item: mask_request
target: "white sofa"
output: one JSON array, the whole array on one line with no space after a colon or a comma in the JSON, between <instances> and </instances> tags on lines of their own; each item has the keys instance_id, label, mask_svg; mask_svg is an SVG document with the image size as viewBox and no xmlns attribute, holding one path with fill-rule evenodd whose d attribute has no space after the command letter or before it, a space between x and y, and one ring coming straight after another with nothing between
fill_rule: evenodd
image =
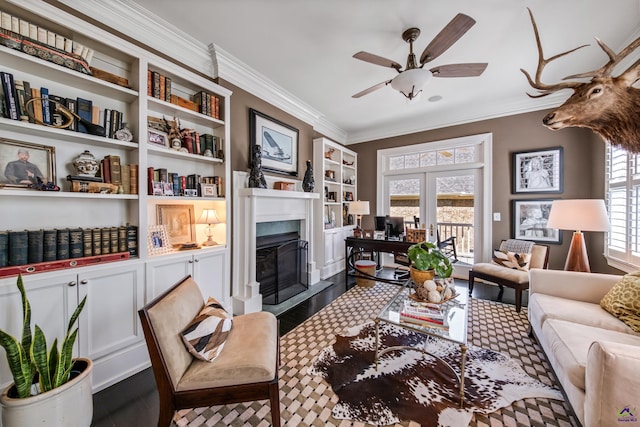
<instances>
[{"instance_id":1,"label":"white sofa","mask_svg":"<svg viewBox=\"0 0 640 427\"><path fill-rule=\"evenodd\" d=\"M623 418L631 421L627 412L619 413L627 407L640 410L640 334L635 332L627 325L601 308L599 304L600 300L621 277L616 275L532 269L530 275L528 315L532 331L543 349L567 398L580 422L585 427L626 425ZM635 417L640 421L640 414L634 413Z\"/></svg>"}]
</instances>

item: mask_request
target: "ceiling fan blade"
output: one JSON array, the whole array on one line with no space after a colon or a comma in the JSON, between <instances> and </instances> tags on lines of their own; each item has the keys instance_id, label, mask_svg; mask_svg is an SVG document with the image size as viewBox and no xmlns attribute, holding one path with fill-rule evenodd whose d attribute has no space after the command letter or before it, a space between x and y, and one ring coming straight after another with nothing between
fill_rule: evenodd
<instances>
[{"instance_id":1,"label":"ceiling fan blade","mask_svg":"<svg viewBox=\"0 0 640 427\"><path fill-rule=\"evenodd\" d=\"M481 75L487 67L488 63L462 63L456 64L441 65L430 69L430 70L434 77L473 77Z\"/></svg>"},{"instance_id":2,"label":"ceiling fan blade","mask_svg":"<svg viewBox=\"0 0 640 427\"><path fill-rule=\"evenodd\" d=\"M353 95L352 98L358 98L370 93L391 83L392 80L388 80L375 85L371 87Z\"/></svg>"},{"instance_id":3,"label":"ceiling fan blade","mask_svg":"<svg viewBox=\"0 0 640 427\"><path fill-rule=\"evenodd\" d=\"M377 55L362 51L361 51L353 55L353 58L385 67L393 68L399 71L403 67L399 63L383 57Z\"/></svg>"},{"instance_id":4,"label":"ceiling fan blade","mask_svg":"<svg viewBox=\"0 0 640 427\"><path fill-rule=\"evenodd\" d=\"M433 60L442 54L460 38L477 22L472 18L466 15L459 13L452 19L428 45L423 52L420 58L420 63L423 64Z\"/></svg>"}]
</instances>

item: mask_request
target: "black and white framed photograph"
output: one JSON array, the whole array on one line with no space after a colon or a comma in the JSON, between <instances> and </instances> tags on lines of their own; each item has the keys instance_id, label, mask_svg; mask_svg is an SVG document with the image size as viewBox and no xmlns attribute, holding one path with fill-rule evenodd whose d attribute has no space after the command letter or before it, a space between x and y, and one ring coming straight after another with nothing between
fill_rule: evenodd
<instances>
[{"instance_id":1,"label":"black and white framed photograph","mask_svg":"<svg viewBox=\"0 0 640 427\"><path fill-rule=\"evenodd\" d=\"M563 190L563 147L555 147L546 149L513 153L513 193L561 193Z\"/></svg>"},{"instance_id":2,"label":"black and white framed photograph","mask_svg":"<svg viewBox=\"0 0 640 427\"><path fill-rule=\"evenodd\" d=\"M513 235L515 239L528 240L545 243L562 244L562 234L561 230L546 227L553 200L549 199L547 200L512 200L513 206L512 205L513 216Z\"/></svg>"},{"instance_id":3,"label":"black and white framed photograph","mask_svg":"<svg viewBox=\"0 0 640 427\"><path fill-rule=\"evenodd\" d=\"M39 178L43 183L56 182L55 157L55 147L48 146L16 141L5 139L0 139L0 188L6 187L11 188L34 188L38 183Z\"/></svg>"},{"instance_id":4,"label":"black and white framed photograph","mask_svg":"<svg viewBox=\"0 0 640 427\"><path fill-rule=\"evenodd\" d=\"M255 145L261 146L262 158L262 169L266 171L298 177L298 148L299 130L293 127L250 108L250 153L253 153Z\"/></svg>"}]
</instances>

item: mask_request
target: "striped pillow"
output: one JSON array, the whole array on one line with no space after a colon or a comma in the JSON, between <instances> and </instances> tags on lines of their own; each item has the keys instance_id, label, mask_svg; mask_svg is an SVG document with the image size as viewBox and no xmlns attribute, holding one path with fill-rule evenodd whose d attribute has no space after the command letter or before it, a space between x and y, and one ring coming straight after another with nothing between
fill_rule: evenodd
<instances>
[{"instance_id":1,"label":"striped pillow","mask_svg":"<svg viewBox=\"0 0 640 427\"><path fill-rule=\"evenodd\" d=\"M216 299L209 297L208 301L200 312L186 328L181 333L182 338L188 351L196 358L204 361L213 362L222 350L225 342L232 327L232 317L221 305Z\"/></svg>"}]
</instances>

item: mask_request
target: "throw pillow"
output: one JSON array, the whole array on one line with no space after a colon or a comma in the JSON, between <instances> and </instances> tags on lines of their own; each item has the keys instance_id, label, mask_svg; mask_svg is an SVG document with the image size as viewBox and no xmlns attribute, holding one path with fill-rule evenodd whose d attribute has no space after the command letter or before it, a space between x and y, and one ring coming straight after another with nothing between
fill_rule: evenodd
<instances>
[{"instance_id":1,"label":"throw pillow","mask_svg":"<svg viewBox=\"0 0 640 427\"><path fill-rule=\"evenodd\" d=\"M213 362L222 350L232 326L232 317L222 306L218 301L213 298L209 297L208 301L200 312L181 333L183 341L188 351L195 357L204 361Z\"/></svg>"},{"instance_id":2,"label":"throw pillow","mask_svg":"<svg viewBox=\"0 0 640 427\"><path fill-rule=\"evenodd\" d=\"M507 268L520 270L523 271L528 271L531 258L531 253L519 253L508 251L498 250L494 250L494 254L491 263L499 265Z\"/></svg>"},{"instance_id":3,"label":"throw pillow","mask_svg":"<svg viewBox=\"0 0 640 427\"><path fill-rule=\"evenodd\" d=\"M603 298L599 304L602 308L625 323L634 331L640 333L640 271L624 275L610 290Z\"/></svg>"}]
</instances>

